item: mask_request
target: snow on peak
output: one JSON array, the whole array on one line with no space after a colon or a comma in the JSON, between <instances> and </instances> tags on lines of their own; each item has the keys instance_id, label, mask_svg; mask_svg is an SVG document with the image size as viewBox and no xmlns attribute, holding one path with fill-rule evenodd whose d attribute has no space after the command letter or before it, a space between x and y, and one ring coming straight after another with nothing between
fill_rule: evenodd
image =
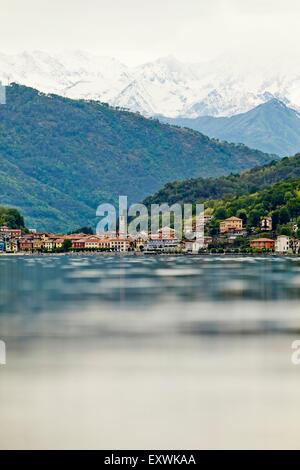
<instances>
[{"instance_id":1,"label":"snow on peak","mask_svg":"<svg viewBox=\"0 0 300 470\"><path fill-rule=\"evenodd\" d=\"M24 52L14 55L0 54L0 79L5 84L15 82L36 88L47 93L55 93L74 98L94 99L140 112L145 115L163 115L171 117L183 116L194 117L205 115L220 116L227 116L248 111L258 105L274 99L294 108L300 110L300 66L291 66L281 60L272 64L263 62L254 64L254 60L244 59L238 60L229 56L205 63L193 64L184 63L171 56L162 57L135 67L129 67L112 58L100 56L79 50L54 54L41 51Z\"/></svg>"}]
</instances>

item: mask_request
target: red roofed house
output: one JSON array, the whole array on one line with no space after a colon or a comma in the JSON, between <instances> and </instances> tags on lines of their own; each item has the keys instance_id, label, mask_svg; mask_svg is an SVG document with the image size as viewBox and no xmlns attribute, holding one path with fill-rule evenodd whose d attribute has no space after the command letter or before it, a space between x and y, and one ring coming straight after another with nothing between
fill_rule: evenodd
<instances>
[{"instance_id":1,"label":"red roofed house","mask_svg":"<svg viewBox=\"0 0 300 470\"><path fill-rule=\"evenodd\" d=\"M275 240L267 238L260 238L258 239L252 240L250 243L250 247L255 249L256 248L260 249L273 250L275 247Z\"/></svg>"}]
</instances>

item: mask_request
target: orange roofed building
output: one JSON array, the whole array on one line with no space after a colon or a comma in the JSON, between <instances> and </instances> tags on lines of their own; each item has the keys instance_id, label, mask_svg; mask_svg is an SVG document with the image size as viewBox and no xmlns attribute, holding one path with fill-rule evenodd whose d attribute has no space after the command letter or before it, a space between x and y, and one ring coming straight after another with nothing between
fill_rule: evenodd
<instances>
[{"instance_id":1,"label":"orange roofed building","mask_svg":"<svg viewBox=\"0 0 300 470\"><path fill-rule=\"evenodd\" d=\"M225 233L239 231L243 229L243 220L237 217L233 217L235 216L228 218L223 221L220 222L220 233L223 234Z\"/></svg>"},{"instance_id":2,"label":"orange roofed building","mask_svg":"<svg viewBox=\"0 0 300 470\"><path fill-rule=\"evenodd\" d=\"M250 243L250 247L256 249L254 248L262 249L271 250L275 248L275 240L267 238L260 238L258 239L252 240Z\"/></svg>"}]
</instances>

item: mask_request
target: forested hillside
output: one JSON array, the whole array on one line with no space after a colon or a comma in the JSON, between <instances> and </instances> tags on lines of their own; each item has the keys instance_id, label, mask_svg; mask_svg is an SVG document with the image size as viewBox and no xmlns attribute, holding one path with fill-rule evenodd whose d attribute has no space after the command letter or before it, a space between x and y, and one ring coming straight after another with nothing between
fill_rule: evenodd
<instances>
[{"instance_id":1,"label":"forested hillside","mask_svg":"<svg viewBox=\"0 0 300 470\"><path fill-rule=\"evenodd\" d=\"M272 158L267 154L239 145L220 143L192 130L175 128L130 112L122 111L97 102L67 99L59 96L43 94L33 89L17 85L7 87L7 104L0 107L0 203L19 208L26 218L28 225L34 228L61 231L69 231L79 226L93 225L96 208L101 202L114 202L119 195L127 195L130 201L138 201L157 190L169 181L197 176L207 177L227 174L269 162Z\"/></svg>"},{"instance_id":2,"label":"forested hillside","mask_svg":"<svg viewBox=\"0 0 300 470\"><path fill-rule=\"evenodd\" d=\"M219 201L213 200L208 201L205 205L207 210L213 214L214 216L210 226L210 233L213 235L218 232L219 222L227 217L236 216L242 219L245 227L249 230L254 227L259 228L261 224L261 219L266 216L272 217L273 229L277 235L281 234L292 235L294 224L300 228L300 178L295 178L282 181L274 184L264 189L251 194L247 194L237 197L230 197ZM297 235L300 236L300 230Z\"/></svg>"},{"instance_id":3,"label":"forested hillside","mask_svg":"<svg viewBox=\"0 0 300 470\"><path fill-rule=\"evenodd\" d=\"M167 184L158 192L155 195L147 197L144 201L145 204L158 203L166 202L172 204L177 202L182 203L191 203L203 201L211 199L221 199L232 196L238 196L249 193L254 193L275 183L284 180L292 178L300 177L300 153L292 157L283 159L278 161L274 161L264 166L251 169L240 174L232 174L226 177L210 178L205 179L201 178L190 179L183 181L175 181Z\"/></svg>"}]
</instances>

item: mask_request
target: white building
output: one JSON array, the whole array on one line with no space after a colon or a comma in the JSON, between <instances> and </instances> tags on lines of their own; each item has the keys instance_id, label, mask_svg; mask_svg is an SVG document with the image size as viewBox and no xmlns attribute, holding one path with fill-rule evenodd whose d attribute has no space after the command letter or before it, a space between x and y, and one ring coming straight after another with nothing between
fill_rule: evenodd
<instances>
[{"instance_id":1,"label":"white building","mask_svg":"<svg viewBox=\"0 0 300 470\"><path fill-rule=\"evenodd\" d=\"M212 237L206 236L202 236L204 237L200 237L195 240L191 241L186 241L185 244L185 251L194 253L198 253L200 249L204 248L205 249L207 248L210 243L212 243Z\"/></svg>"},{"instance_id":2,"label":"white building","mask_svg":"<svg viewBox=\"0 0 300 470\"><path fill-rule=\"evenodd\" d=\"M275 244L275 252L280 253L289 253L290 247L290 243L291 239L289 236L283 235L281 235L277 237Z\"/></svg>"},{"instance_id":3,"label":"white building","mask_svg":"<svg viewBox=\"0 0 300 470\"><path fill-rule=\"evenodd\" d=\"M300 252L300 240L285 235L281 235L277 237L275 244L275 252L285 254L299 254Z\"/></svg>"}]
</instances>

